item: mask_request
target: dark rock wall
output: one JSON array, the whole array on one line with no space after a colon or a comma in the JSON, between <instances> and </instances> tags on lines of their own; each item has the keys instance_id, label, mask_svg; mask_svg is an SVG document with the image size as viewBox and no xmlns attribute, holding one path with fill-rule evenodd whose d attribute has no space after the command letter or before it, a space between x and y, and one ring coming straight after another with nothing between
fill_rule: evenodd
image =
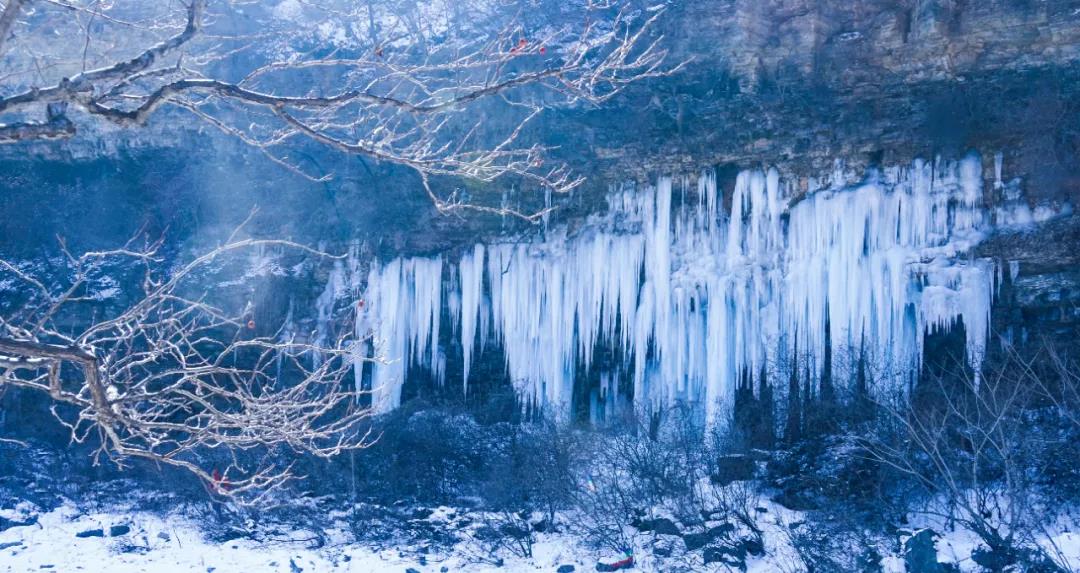
<instances>
[{"instance_id":1,"label":"dark rock wall","mask_svg":"<svg viewBox=\"0 0 1080 573\"><path fill-rule=\"evenodd\" d=\"M525 137L559 146L558 154L590 179L574 196L555 198L571 226L602 207L608 184L628 179L647 181L662 173L692 173L716 166L722 174L762 164L777 166L789 181L823 174L840 158L853 173L877 164L902 164L916 157L958 157L974 148L983 154L986 180L992 179L992 154L1003 151L1006 176L1022 178L1026 197L1034 203L1080 205L1080 2L1060 0L690 0L670 2L660 27L673 64L686 61L680 72L634 86L603 109L553 109ZM311 146L296 150L306 165L336 174L330 183L312 183L275 166L250 149L187 120L178 124L167 110L144 130L101 129L69 142L0 147L0 256L23 257L55 252L55 235L67 236L73 247L99 248L120 243L144 223L178 245L192 248L221 239L256 206L261 210L247 232L339 246L350 240L364 240L370 254L450 252L492 234L541 232L538 228L487 216L449 217L437 215L408 173L360 158L345 157ZM1020 273L1005 296L1013 309L994 320L1075 321L1080 284L1075 217L1056 222L1052 228L994 239L980 249L980 255L1018 262ZM473 110L493 129L514 119L495 106ZM498 204L501 188L467 188L475 200ZM526 208L540 205L540 196L523 189L512 198Z\"/></svg>"},{"instance_id":2,"label":"dark rock wall","mask_svg":"<svg viewBox=\"0 0 1080 573\"><path fill-rule=\"evenodd\" d=\"M956 154L970 148L992 151L1035 147L1075 156L1077 94L1080 54L1080 7L1076 2L864 0L729 0L673 2L664 32L674 61L690 60L683 72L628 92L618 107L585 114L588 128L578 136L593 142L598 157L618 165L618 173L638 165L634 172L689 169L711 164L782 164L794 172L829 168L837 156L855 164L882 160L891 164L941 152ZM613 123L608 114L625 116L617 125L634 127L617 135L603 128ZM1037 163L1020 166L1033 171Z\"/></svg>"},{"instance_id":3,"label":"dark rock wall","mask_svg":"<svg viewBox=\"0 0 1080 573\"><path fill-rule=\"evenodd\" d=\"M1060 65L1080 60L1080 18L1075 1L976 0L722 0L673 3L677 54L694 54L723 64L737 79L741 88L751 90L769 82L799 79L871 92L886 84L958 78L970 73Z\"/></svg>"}]
</instances>

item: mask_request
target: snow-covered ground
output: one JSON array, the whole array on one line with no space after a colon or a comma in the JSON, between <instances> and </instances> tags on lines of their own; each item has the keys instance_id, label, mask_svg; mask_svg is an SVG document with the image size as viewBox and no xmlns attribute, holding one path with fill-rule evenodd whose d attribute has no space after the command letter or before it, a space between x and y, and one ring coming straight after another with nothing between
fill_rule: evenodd
<instances>
[{"instance_id":1,"label":"snow-covered ground","mask_svg":"<svg viewBox=\"0 0 1080 573\"><path fill-rule=\"evenodd\" d=\"M347 543L342 532L326 532L331 542L320 548L312 547L310 535L302 531L283 533L277 539L258 541L239 539L218 543L207 539L190 517L180 514L161 516L150 514L84 513L68 503L54 510L39 515L36 524L11 528L0 533L0 571L14 573L49 570L64 572L76 571L120 573L165 572L203 572L212 573L253 572L313 573L324 571L405 571L408 567L424 573L441 570L482 572L493 571L506 572L552 570L563 564L575 564L579 570L586 570L583 562L574 559L564 546L565 540L549 539L538 544L532 563L508 562L505 567L465 562L463 558L432 555L423 559L413 551L391 548L376 549ZM112 526L129 526L130 531L121 535L110 536ZM103 536L77 537L79 533L101 529Z\"/></svg>"},{"instance_id":2,"label":"snow-covered ground","mask_svg":"<svg viewBox=\"0 0 1080 573\"><path fill-rule=\"evenodd\" d=\"M531 558L502 554L503 563L466 542L440 550L420 542L357 542L343 519L323 531L288 530L279 523L257 526L258 535L217 542L206 535L205 513L183 505L165 514L119 506L89 512L69 501L49 511L41 511L31 503L21 502L0 512L5 524L22 523L0 532L0 573L22 573L32 571L134 573L160 573L183 572L227 573L414 572L511 573L554 572L571 565L576 572L595 571L597 562L618 559L606 551L590 548L570 533L538 533ZM763 499L757 519L765 537L766 555L747 558L746 569L749 573L795 572L804 570L789 534L806 516ZM636 536L636 571L695 572L739 571L721 563L703 564L700 552L682 552L678 537L643 533ZM942 533L937 542L938 561L958 564L962 572L980 571L970 554L979 544L977 539L962 529L948 530L937 524ZM1053 536L1056 555L1070 566L1080 563L1080 535L1065 528ZM902 539L897 539L896 551L882 550L881 570L890 573L906 573L904 558L898 554ZM444 507L435 509L424 521L453 529L458 510ZM658 541L676 549L671 555L661 557L651 553Z\"/></svg>"},{"instance_id":3,"label":"snow-covered ground","mask_svg":"<svg viewBox=\"0 0 1080 573\"><path fill-rule=\"evenodd\" d=\"M597 560L612 561L612 555L583 546L567 533L539 534L530 559L507 555L503 564L485 563L466 548L456 548L452 554L434 552L423 556L418 545L375 547L353 543L345 529L322 532L329 542L316 548L310 531L267 532L260 541L243 538L218 543L207 538L192 517L180 511L163 515L146 512L103 511L86 513L69 502L49 512L37 513L27 504L4 512L5 518L17 521L37 516L31 525L12 527L0 533L0 573L22 573L32 571L134 573L200 572L213 573L252 572L315 573L327 571L384 572L405 572L411 568L418 572L519 573L556 570L570 564L578 571L594 571ZM639 554L636 571L728 571L724 565L679 560L663 563L647 553ZM758 572L789 570L780 563L790 564L793 556L781 554L749 561L749 571ZM430 519L452 510L440 507ZM78 534L99 531L100 535L82 537ZM115 526L127 526L128 530L109 531Z\"/></svg>"}]
</instances>

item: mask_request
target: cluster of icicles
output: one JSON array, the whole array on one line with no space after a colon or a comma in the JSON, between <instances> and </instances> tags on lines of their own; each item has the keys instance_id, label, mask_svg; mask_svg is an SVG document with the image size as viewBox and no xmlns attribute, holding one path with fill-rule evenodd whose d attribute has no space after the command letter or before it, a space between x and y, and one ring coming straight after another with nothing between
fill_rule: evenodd
<instances>
[{"instance_id":1,"label":"cluster of icicles","mask_svg":"<svg viewBox=\"0 0 1080 573\"><path fill-rule=\"evenodd\" d=\"M616 391L620 377L632 384L635 403L692 402L701 405L711 420L731 401L738 373L786 361L795 347L820 369L828 326L833 347L862 347L877 359L904 369L919 365L926 330L964 321L968 358L976 361L985 347L997 270L991 261L972 259L966 254L996 226L1026 223L1036 217L1019 202L1008 208L985 208L981 158L973 154L959 161L924 161L867 173L858 184L846 184L842 168L820 180L782 181L776 169L742 171L732 189L718 189L715 176L706 172L695 181L660 179L656 187L612 190L608 210L571 235L555 229L536 239L474 246L454 264L440 257L417 257L372 264L365 282L356 280L362 301L357 328L361 336L373 331L382 364L368 364L378 410L396 407L409 366L424 366L440 381L446 372L445 355L439 343L444 313L461 344L466 385L476 356L493 343L503 347L506 371L525 401L569 406L576 371L590 368L595 347L606 344L622 357L618 371L601 373L608 393ZM333 298L350 289L331 284L325 296ZM999 155L996 186L1001 188Z\"/></svg>"}]
</instances>

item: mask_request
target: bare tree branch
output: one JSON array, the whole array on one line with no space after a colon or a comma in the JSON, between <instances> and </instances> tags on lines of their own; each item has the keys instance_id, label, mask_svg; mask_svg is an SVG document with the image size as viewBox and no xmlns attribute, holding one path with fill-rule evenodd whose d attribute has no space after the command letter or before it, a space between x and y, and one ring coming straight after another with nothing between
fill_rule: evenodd
<instances>
[{"instance_id":1,"label":"bare tree branch","mask_svg":"<svg viewBox=\"0 0 1080 573\"><path fill-rule=\"evenodd\" d=\"M281 248L319 257L331 256L288 241L233 239L174 271L166 271L154 242L139 250L130 245L111 251L90 252L70 259L73 277L68 284L51 284L47 279L31 277L11 262L0 262L0 273L13 274L24 287L21 297L35 302L28 311L0 319L0 384L43 392L56 404L52 412L71 432L73 441L83 442L93 436L98 444L96 456L105 456L119 463L136 457L182 468L202 478L218 492L252 501L295 477L292 469L243 452L279 447L324 458L367 445L370 437L365 423L371 411L356 406L360 393L351 379L357 358L349 318L341 316L341 337L323 343L293 334L258 335L249 309L234 311L215 305L192 278L232 254L256 248ZM98 277L117 267L130 268L132 263L147 268L142 295L111 317L91 322L74 335L61 334L57 325L93 297L81 296L89 277ZM222 477L214 474L205 458L217 451L226 452L229 461Z\"/></svg>"},{"instance_id":2,"label":"bare tree branch","mask_svg":"<svg viewBox=\"0 0 1080 573\"><path fill-rule=\"evenodd\" d=\"M1040 478L1031 458L1038 451L1048 447L1053 433L1040 432L1032 423L1033 416L1048 403L1057 403L1071 393L1069 375L1060 371L1061 379L1050 385L1031 366L1045 357L1053 368L1057 354L1050 346L1024 357L1002 339L1003 357L985 366L978 381L965 365L940 375L925 375L920 383L933 397L914 406L906 396L884 397L876 403L884 416L878 427L858 438L867 458L916 482L930 496L921 512L957 524L978 536L989 548L1006 556L1022 551L1045 553L1044 542L1049 539L1045 526L1053 512L1040 497ZM1057 413L1064 422L1076 423L1069 413L1071 406Z\"/></svg>"},{"instance_id":3,"label":"bare tree branch","mask_svg":"<svg viewBox=\"0 0 1080 573\"><path fill-rule=\"evenodd\" d=\"M296 4L331 21L368 21L371 46L330 51L318 49L279 60L257 62L238 79L217 64L251 52L253 43L230 33L202 33L214 20L207 15L206 0L192 0L184 9L185 27L131 57L108 62L109 53L94 54L94 62L107 61L87 71L92 25L98 22L120 28L109 38L119 42L134 32L158 33L157 27L135 24L111 7L65 0L48 0L44 5L89 16L79 56L68 54L77 73L39 86L19 79L0 99L0 113L20 114L24 120L0 125L0 143L75 137L80 125L68 118L69 112L124 127L143 126L165 105L174 105L263 152L274 161L309 179L323 180L332 174L310 174L285 160L277 148L307 140L347 154L357 154L408 168L429 177L465 178L490 183L508 175L554 193L569 191L582 182L564 165L549 161L550 148L524 143L523 129L541 111L556 105L600 105L637 80L674 73L681 65L665 68L666 51L660 47L661 37L649 37L662 10L633 18L605 3L586 2L578 25L551 25L533 38L515 17L487 38L432 42L409 15L399 14L390 27L375 18L373 3L362 8L311 3ZM491 125L471 113L473 104L486 100L526 111L499 136ZM522 214L510 207L473 204L458 197L440 197L426 184L426 191L441 211L467 209L538 220L543 213ZM9 2L0 20L0 25L14 26L23 0ZM47 104L46 122L31 119ZM378 9L387 18L394 10L389 5Z\"/></svg>"}]
</instances>

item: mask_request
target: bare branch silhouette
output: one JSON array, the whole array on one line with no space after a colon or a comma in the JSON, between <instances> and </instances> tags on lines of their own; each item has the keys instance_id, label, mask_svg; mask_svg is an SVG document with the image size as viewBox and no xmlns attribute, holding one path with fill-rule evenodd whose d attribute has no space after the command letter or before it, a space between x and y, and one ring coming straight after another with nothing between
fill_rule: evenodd
<instances>
[{"instance_id":1,"label":"bare branch silhouette","mask_svg":"<svg viewBox=\"0 0 1080 573\"><path fill-rule=\"evenodd\" d=\"M260 462L240 461L239 452L281 447L297 452L327 458L371 442L364 422L371 412L357 404L358 393L351 378L357 357L349 325L343 320L341 338L315 342L293 333L258 334L249 308L233 312L216 304L193 279L232 256L267 247L322 257L331 256L289 241L232 239L175 270L169 270L158 253L159 242L69 256L70 278L64 281L38 278L8 262L0 262L0 272L17 281L21 304L0 322L0 383L46 393L54 403L52 411L77 443L96 438L96 459L103 455L119 463L136 457L189 470L222 493L252 502L295 476L290 465L279 465L265 456ZM97 299L86 286L117 270L143 268L142 292L112 316L86 321L79 332L65 332L71 315ZM233 460L220 476L201 462L201 455L210 452L224 452Z\"/></svg>"},{"instance_id":2,"label":"bare branch silhouette","mask_svg":"<svg viewBox=\"0 0 1080 573\"><path fill-rule=\"evenodd\" d=\"M309 140L346 154L359 155L412 169L423 177L426 191L441 211L468 209L538 220L543 213L520 213L503 206L474 205L455 197L439 197L427 183L431 177L450 177L489 183L504 177L516 178L552 193L568 192L583 182L564 165L551 159L551 148L524 142L523 129L544 110L559 105L601 105L635 81L676 72L680 65L666 66L660 37L651 37L662 9L639 15L613 3L586 1L572 24L547 24L534 33L505 7L489 6L478 0L455 7L455 11L494 11L477 17L494 19L502 25L477 37L437 41L417 23L415 13L392 13L393 5L294 2L293 20L314 23L279 32L281 37L308 45L306 51L284 51L284 55L251 54L262 37L242 36L216 21L228 19L236 8L230 4L195 0L180 8L156 9L139 20L139 8L117 3L107 7L76 0L56 0L39 4L32 18L22 9L26 0L10 0L0 16L0 50L9 49L8 62L25 64L0 82L0 114L13 115L19 120L0 124L0 143L73 138L92 121L126 128L144 125L165 105L177 108L258 149L273 161L309 179L323 181L333 174L308 172L288 159L288 148ZM40 34L59 18L86 17L79 31L86 41L54 48L55 53L41 54ZM325 25L341 22L369 21L367 37L340 48L332 37L314 45L306 34L318 36ZM492 126L474 104L488 100L522 111L504 127ZM142 41L148 46L125 58L117 55ZM163 121L175 122L184 115L173 113ZM41 60L52 61L52 68L41 69ZM94 48L123 45L126 49Z\"/></svg>"}]
</instances>

